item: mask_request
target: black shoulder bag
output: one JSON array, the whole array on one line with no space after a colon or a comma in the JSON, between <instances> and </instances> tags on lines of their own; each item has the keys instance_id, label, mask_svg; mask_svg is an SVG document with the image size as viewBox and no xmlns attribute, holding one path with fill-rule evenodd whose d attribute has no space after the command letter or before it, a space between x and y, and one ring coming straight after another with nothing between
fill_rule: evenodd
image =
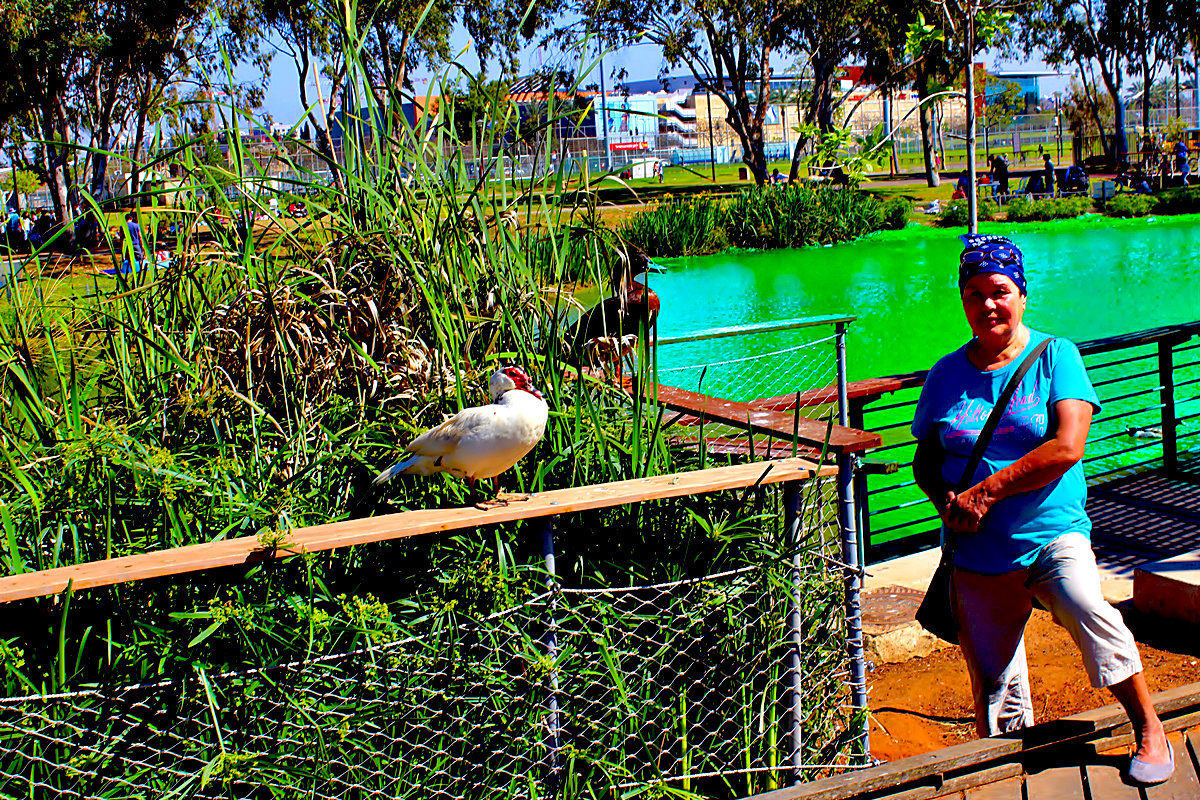
<instances>
[{"instance_id":1,"label":"black shoulder bag","mask_svg":"<svg viewBox=\"0 0 1200 800\"><path fill-rule=\"evenodd\" d=\"M953 570L954 540L952 532L947 530L940 561L931 579L923 600L916 614L916 620L925 630L950 643L957 644L959 628L953 609ZM956 495L971 487L971 480L1010 401L1013 394L1030 368L1039 358L1054 337L1042 341L1031 350L1011 377L997 401L976 442L955 491Z\"/></svg>"}]
</instances>

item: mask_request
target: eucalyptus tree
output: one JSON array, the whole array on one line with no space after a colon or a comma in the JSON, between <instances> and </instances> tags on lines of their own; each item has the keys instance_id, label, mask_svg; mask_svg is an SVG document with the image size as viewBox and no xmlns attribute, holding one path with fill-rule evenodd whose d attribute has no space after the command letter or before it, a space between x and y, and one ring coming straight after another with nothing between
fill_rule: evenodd
<instances>
[{"instance_id":1,"label":"eucalyptus tree","mask_svg":"<svg viewBox=\"0 0 1200 800\"><path fill-rule=\"evenodd\" d=\"M559 37L578 42L585 36L598 35L604 46L628 45L649 41L663 49L663 71L684 67L693 75L699 87L726 106L726 122L738 137L744 161L760 186L766 181L767 167L764 144L764 127L772 100L772 60L794 48L796 33L807 9L803 0L668 0L654 4L639 0L577 0L565 9L581 20L582 31L573 25L558 29Z\"/></svg>"},{"instance_id":2,"label":"eucalyptus tree","mask_svg":"<svg viewBox=\"0 0 1200 800\"><path fill-rule=\"evenodd\" d=\"M1075 65L1088 98L1094 97L1098 86L1103 85L1111 98L1114 112L1113 124L1115 136L1113 144L1101 136L1105 154L1116 160L1128 151L1125 107L1122 94L1133 51L1127 26L1129 17L1125 0L1044 0L1020 9L1021 39L1027 53L1040 51L1048 64L1055 66ZM1088 103L1096 122L1100 124L1099 105L1093 100Z\"/></svg>"},{"instance_id":3,"label":"eucalyptus tree","mask_svg":"<svg viewBox=\"0 0 1200 800\"><path fill-rule=\"evenodd\" d=\"M944 46L949 65L965 71L964 92L966 124L966 163L969 182L967 195L968 209L968 230L973 233L977 231L976 161L976 115L977 109L974 64L975 55L989 47L1004 43L1010 33L1011 8L1021 0L935 0L941 14L940 26L927 24L913 30L910 44L915 50Z\"/></svg>"},{"instance_id":4,"label":"eucalyptus tree","mask_svg":"<svg viewBox=\"0 0 1200 800\"><path fill-rule=\"evenodd\" d=\"M188 0L155 4L132 0L113 0L99 3L80 0L16 0L7 6L0 25L0 74L7 76L0 84L0 124L21 125L27 142L36 143L40 171L49 186L57 218L70 238L72 214L70 192L78 185L79 152L84 152L83 164L91 163L90 188L98 194L107 168L107 155L115 144L116 132L123 129L137 110L148 112L148 102L139 102L186 58L187 29L203 18L206 0Z\"/></svg>"},{"instance_id":5,"label":"eucalyptus tree","mask_svg":"<svg viewBox=\"0 0 1200 800\"><path fill-rule=\"evenodd\" d=\"M801 119L800 136L792 156L790 180L797 180L808 131L815 131L820 137L828 134L836 127L838 113L852 92L840 90L841 66L855 56L867 58L869 67L877 66L879 60L874 57L881 43L876 35L881 28L874 26L881 18L888 19L889 3L860 0L813 0L795 9L792 19L793 42L800 55L799 75L805 80L802 86L792 88L789 92Z\"/></svg>"}]
</instances>

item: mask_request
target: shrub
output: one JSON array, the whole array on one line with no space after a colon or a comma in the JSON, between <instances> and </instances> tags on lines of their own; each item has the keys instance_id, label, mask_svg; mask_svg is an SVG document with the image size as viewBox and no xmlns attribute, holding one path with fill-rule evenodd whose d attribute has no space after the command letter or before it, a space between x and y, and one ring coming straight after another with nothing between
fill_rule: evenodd
<instances>
[{"instance_id":1,"label":"shrub","mask_svg":"<svg viewBox=\"0 0 1200 800\"><path fill-rule=\"evenodd\" d=\"M1085 197L1075 197L1032 199L1024 196L1016 196L1006 206L1008 221L1015 222L1044 221L1077 217L1089 209L1092 201Z\"/></svg>"},{"instance_id":2,"label":"shrub","mask_svg":"<svg viewBox=\"0 0 1200 800\"><path fill-rule=\"evenodd\" d=\"M912 210L912 202L905 197L893 197L884 202L882 209L884 228L891 230L901 230L907 225L909 215Z\"/></svg>"},{"instance_id":3,"label":"shrub","mask_svg":"<svg viewBox=\"0 0 1200 800\"><path fill-rule=\"evenodd\" d=\"M1175 214L1200 213L1200 188L1188 188L1184 189L1171 189L1158 196L1154 212L1162 214Z\"/></svg>"},{"instance_id":4,"label":"shrub","mask_svg":"<svg viewBox=\"0 0 1200 800\"><path fill-rule=\"evenodd\" d=\"M951 227L968 225L969 208L967 199L961 198L950 202L943 210L939 216L940 225ZM979 221L989 221L993 220L998 209L997 205L993 201L983 200L978 203L977 216Z\"/></svg>"},{"instance_id":5,"label":"shrub","mask_svg":"<svg viewBox=\"0 0 1200 800\"><path fill-rule=\"evenodd\" d=\"M725 247L725 235L721 227L723 214L720 203L708 194L684 198L674 197L653 209L635 214L620 230L621 236L627 241L641 248L651 257L694 255L714 252Z\"/></svg>"},{"instance_id":6,"label":"shrub","mask_svg":"<svg viewBox=\"0 0 1200 800\"><path fill-rule=\"evenodd\" d=\"M882 229L884 222L883 207L876 198L858 191L824 186L791 185L783 187L766 187L742 190L732 199L727 208L725 227L729 242L735 246L761 248L799 247L810 245L839 243Z\"/></svg>"},{"instance_id":7,"label":"shrub","mask_svg":"<svg viewBox=\"0 0 1200 800\"><path fill-rule=\"evenodd\" d=\"M1146 216L1155 210L1158 200L1154 196L1128 193L1117 194L1104 205L1104 212L1107 216L1126 218Z\"/></svg>"}]
</instances>

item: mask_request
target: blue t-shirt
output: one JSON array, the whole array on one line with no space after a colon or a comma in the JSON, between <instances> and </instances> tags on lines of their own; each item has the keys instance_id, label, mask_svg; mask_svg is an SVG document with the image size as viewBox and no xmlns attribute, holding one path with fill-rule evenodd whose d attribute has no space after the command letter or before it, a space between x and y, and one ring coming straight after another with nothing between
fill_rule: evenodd
<instances>
[{"instance_id":1,"label":"blue t-shirt","mask_svg":"<svg viewBox=\"0 0 1200 800\"><path fill-rule=\"evenodd\" d=\"M1062 476L1041 489L1016 495L997 502L982 521L979 532L956 537L955 565L986 574L1002 574L1032 564L1040 548L1067 531L1089 534L1092 526L1085 512L1086 485L1081 462L1074 465ZM993 371L980 370L969 362L966 345L940 359L929 372L915 412L911 433L920 441L935 431L946 453L942 476L949 486L957 486L979 434L1012 374L1024 360L1025 351L1004 367ZM1101 408L1076 346L1060 337L1052 341L1015 390L971 482L971 486L1017 460L1049 439L1054 404L1067 398L1088 401L1097 413ZM1049 336L1033 331L1026 350Z\"/></svg>"}]
</instances>

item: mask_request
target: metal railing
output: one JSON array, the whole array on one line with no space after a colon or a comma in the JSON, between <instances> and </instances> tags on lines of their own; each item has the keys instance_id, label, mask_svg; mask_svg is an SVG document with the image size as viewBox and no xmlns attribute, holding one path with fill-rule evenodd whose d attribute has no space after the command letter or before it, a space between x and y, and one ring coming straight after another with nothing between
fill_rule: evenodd
<instances>
[{"instance_id":1,"label":"metal railing","mask_svg":"<svg viewBox=\"0 0 1200 800\"><path fill-rule=\"evenodd\" d=\"M1180 454L1200 444L1200 342L1200 321L1089 341L1078 345L1103 409L1093 420L1084 460L1085 473L1090 484L1149 468L1161 468L1170 473L1178 467ZM887 475L882 468L861 470L855 478L859 517L868 563L939 544L939 520L912 478L911 467L914 444L909 429L925 373L899 376L885 392L865 392L851 399L850 426L882 434L885 443L872 453L872 460L898 462L900 469Z\"/></svg>"}]
</instances>

